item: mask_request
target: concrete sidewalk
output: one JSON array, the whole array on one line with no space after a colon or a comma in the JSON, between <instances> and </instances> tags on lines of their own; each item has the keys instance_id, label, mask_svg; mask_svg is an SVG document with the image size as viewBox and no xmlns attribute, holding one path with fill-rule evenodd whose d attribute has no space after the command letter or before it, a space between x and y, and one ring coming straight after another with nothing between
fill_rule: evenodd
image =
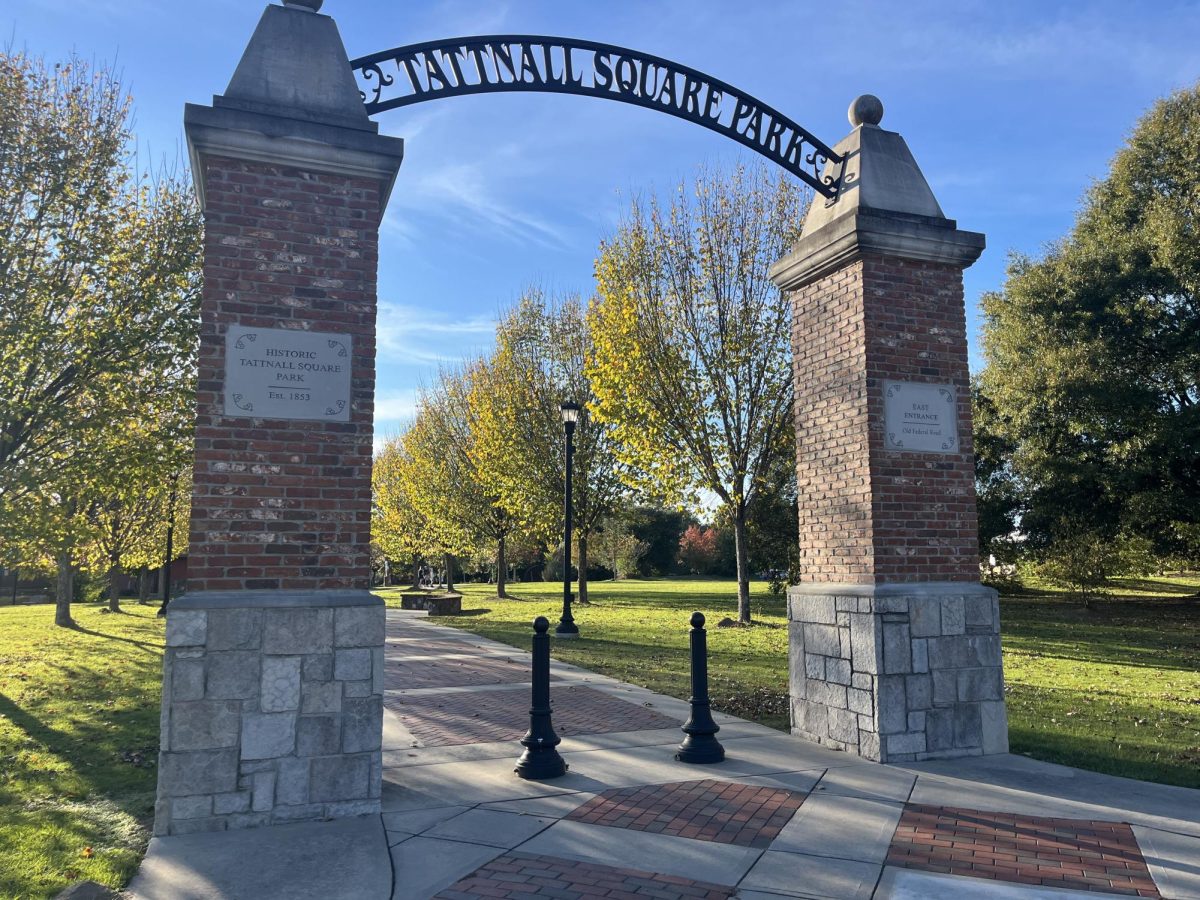
<instances>
[{"instance_id":1,"label":"concrete sidewalk","mask_svg":"<svg viewBox=\"0 0 1200 900\"><path fill-rule=\"evenodd\" d=\"M568 776L545 783L524 782L511 773L529 714L528 655L458 630L432 625L419 614L393 612L389 614L383 815L366 819L154 840L130 894L140 900L186 900L282 898L648 897L1001 898L1138 896L1200 899L1200 791L1135 782L1010 756L897 766L868 763L745 721L717 715L728 759L716 766L688 766L673 760L687 703L555 662L552 695Z\"/></svg>"}]
</instances>

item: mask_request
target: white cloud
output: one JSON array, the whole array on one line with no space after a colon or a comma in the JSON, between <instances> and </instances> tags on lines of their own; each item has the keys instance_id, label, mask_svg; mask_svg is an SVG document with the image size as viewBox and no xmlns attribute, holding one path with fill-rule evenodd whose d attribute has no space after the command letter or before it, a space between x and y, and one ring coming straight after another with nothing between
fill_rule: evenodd
<instances>
[{"instance_id":1,"label":"white cloud","mask_svg":"<svg viewBox=\"0 0 1200 900\"><path fill-rule=\"evenodd\" d=\"M385 362L396 365L456 363L490 346L494 337L496 322L495 316L476 315L456 318L442 309L420 307L384 301L379 306L377 329L377 341L378 353Z\"/></svg>"},{"instance_id":2,"label":"white cloud","mask_svg":"<svg viewBox=\"0 0 1200 900\"><path fill-rule=\"evenodd\" d=\"M385 396L376 398L375 409L376 432L387 432L386 426L394 427L412 420L416 415L418 400L418 391L414 389L407 389Z\"/></svg>"}]
</instances>

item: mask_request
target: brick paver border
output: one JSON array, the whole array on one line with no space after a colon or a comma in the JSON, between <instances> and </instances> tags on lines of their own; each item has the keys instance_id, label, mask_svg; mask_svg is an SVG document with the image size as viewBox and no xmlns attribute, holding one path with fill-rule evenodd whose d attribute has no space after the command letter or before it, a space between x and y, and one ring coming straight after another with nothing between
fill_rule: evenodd
<instances>
[{"instance_id":1,"label":"brick paver border","mask_svg":"<svg viewBox=\"0 0 1200 900\"><path fill-rule=\"evenodd\" d=\"M788 790L731 782L704 780L616 789L600 793L568 815L567 819L587 823L763 849L768 848L804 801L806 794Z\"/></svg>"},{"instance_id":2,"label":"brick paver border","mask_svg":"<svg viewBox=\"0 0 1200 900\"><path fill-rule=\"evenodd\" d=\"M425 747L449 746L520 739L528 730L530 695L528 689L516 688L510 690L470 691L386 696L384 703ZM560 736L602 734L679 727L678 721L654 710L588 687L564 687L552 689L553 725Z\"/></svg>"},{"instance_id":3,"label":"brick paver border","mask_svg":"<svg viewBox=\"0 0 1200 900\"><path fill-rule=\"evenodd\" d=\"M543 897L565 900L635 900L639 898L695 898L699 900L727 900L734 895L736 888L642 871L552 857L511 852L495 859L452 886L436 895L435 900L477 900L481 897L514 900Z\"/></svg>"},{"instance_id":4,"label":"brick paver border","mask_svg":"<svg viewBox=\"0 0 1200 900\"><path fill-rule=\"evenodd\" d=\"M1013 883L1156 898L1160 897L1130 826L1119 822L1025 816L966 809L909 804L905 807L888 852L887 865L949 874L991 879Z\"/></svg>"}]
</instances>

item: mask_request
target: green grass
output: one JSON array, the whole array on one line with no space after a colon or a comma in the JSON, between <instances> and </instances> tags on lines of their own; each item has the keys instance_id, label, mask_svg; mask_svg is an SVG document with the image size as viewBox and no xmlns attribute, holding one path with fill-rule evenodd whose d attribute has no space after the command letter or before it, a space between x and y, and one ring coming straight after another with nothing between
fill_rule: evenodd
<instances>
[{"instance_id":1,"label":"green grass","mask_svg":"<svg viewBox=\"0 0 1200 900\"><path fill-rule=\"evenodd\" d=\"M99 604L74 607L78 631L54 627L52 606L0 608L0 899L11 900L50 897L75 880L90 879L118 889L133 875L147 844L153 808L157 759L163 626L152 608L132 605L122 615L102 614Z\"/></svg>"},{"instance_id":2,"label":"green grass","mask_svg":"<svg viewBox=\"0 0 1200 900\"><path fill-rule=\"evenodd\" d=\"M1200 579L1180 576L1160 579L1126 579L1113 585L1119 599L1093 601L1089 609L1057 592L1028 591L1002 598L1002 634L1012 750L1032 757L1129 777L1200 788L1200 601L1185 599L1200 587ZM696 608L709 616L710 679L714 708L786 730L787 636L783 601L770 597L763 582L752 585L756 626L748 629L711 627L723 617L736 615L733 582L674 579L667 581L600 582L589 586L593 605L575 610L583 638L551 645L557 658L680 698L688 697L687 619ZM513 600L497 600L487 585L463 585L465 616L436 619L518 647L528 647L532 618L541 614L557 622L561 601L560 585L529 583L512 586ZM393 605L399 605L399 588L379 592Z\"/></svg>"},{"instance_id":3,"label":"green grass","mask_svg":"<svg viewBox=\"0 0 1200 900\"><path fill-rule=\"evenodd\" d=\"M1002 630L1012 750L1038 758L1129 777L1200 788L1200 601L1179 599L1167 583L1158 598L1143 590L1143 599L1094 600L1089 608L1057 597L1006 597L1001 601ZM1194 581L1186 593L1195 592Z\"/></svg>"}]
</instances>

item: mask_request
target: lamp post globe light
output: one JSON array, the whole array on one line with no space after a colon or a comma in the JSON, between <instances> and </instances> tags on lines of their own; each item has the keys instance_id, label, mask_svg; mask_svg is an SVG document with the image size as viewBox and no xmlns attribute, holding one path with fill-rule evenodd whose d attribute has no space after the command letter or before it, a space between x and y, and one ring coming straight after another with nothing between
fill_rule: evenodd
<instances>
[{"instance_id":1,"label":"lamp post globe light","mask_svg":"<svg viewBox=\"0 0 1200 900\"><path fill-rule=\"evenodd\" d=\"M565 480L564 501L563 608L560 620L555 630L556 636L562 638L578 638L579 630L574 621L571 608L573 600L571 564L572 558L573 490L573 460L574 446L573 437L582 409L579 403L563 402L560 407L565 434Z\"/></svg>"}]
</instances>

